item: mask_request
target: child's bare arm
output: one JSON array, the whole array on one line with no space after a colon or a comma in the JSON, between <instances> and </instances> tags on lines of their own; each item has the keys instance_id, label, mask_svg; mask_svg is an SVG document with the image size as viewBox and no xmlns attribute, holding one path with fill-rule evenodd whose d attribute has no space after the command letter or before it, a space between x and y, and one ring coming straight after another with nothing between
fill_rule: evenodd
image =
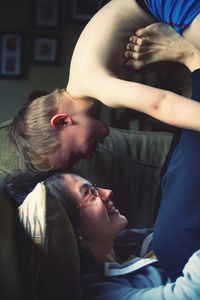
<instances>
[{"instance_id":1,"label":"child's bare arm","mask_svg":"<svg viewBox=\"0 0 200 300\"><path fill-rule=\"evenodd\" d=\"M125 107L137 110L145 113L157 119L173 126L195 130L200 131L200 103L184 97L169 91L163 90L138 83L123 80L107 75L99 75L98 80L93 81L98 83L94 89L98 100L111 107Z\"/></svg>"}]
</instances>

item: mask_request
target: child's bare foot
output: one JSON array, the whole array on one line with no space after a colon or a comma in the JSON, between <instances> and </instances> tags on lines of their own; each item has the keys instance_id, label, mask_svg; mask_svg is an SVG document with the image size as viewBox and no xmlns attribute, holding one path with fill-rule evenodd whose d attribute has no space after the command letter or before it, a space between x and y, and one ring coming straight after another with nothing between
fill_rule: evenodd
<instances>
[{"instance_id":1,"label":"child's bare foot","mask_svg":"<svg viewBox=\"0 0 200 300\"><path fill-rule=\"evenodd\" d=\"M182 63L188 67L191 72L200 66L200 51L196 48L189 42L183 37L179 35L168 25L161 23L155 23L144 28L137 30L136 34L130 37L129 42L127 45L125 55L126 61L125 66L137 70L145 66L145 65L159 61L174 61Z\"/></svg>"}]
</instances>

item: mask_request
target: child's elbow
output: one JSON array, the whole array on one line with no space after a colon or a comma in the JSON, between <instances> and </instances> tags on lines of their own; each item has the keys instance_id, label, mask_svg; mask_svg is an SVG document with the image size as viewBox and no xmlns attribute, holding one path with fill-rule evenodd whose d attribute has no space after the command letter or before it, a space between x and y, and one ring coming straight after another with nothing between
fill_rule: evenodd
<instances>
[{"instance_id":1,"label":"child's elbow","mask_svg":"<svg viewBox=\"0 0 200 300\"><path fill-rule=\"evenodd\" d=\"M161 121L171 125L174 125L173 104L172 98L170 95L171 93L167 91L161 91L155 98L155 100L153 104L152 105L152 114L155 118L160 120Z\"/></svg>"}]
</instances>

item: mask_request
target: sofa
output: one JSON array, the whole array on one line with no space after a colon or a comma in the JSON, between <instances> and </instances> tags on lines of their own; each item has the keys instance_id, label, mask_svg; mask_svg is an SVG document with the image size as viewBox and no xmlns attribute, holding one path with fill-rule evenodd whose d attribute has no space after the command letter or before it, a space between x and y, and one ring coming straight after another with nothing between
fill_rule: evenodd
<instances>
[{"instance_id":1,"label":"sofa","mask_svg":"<svg viewBox=\"0 0 200 300\"><path fill-rule=\"evenodd\" d=\"M79 288L80 272L78 249L74 233L66 212L59 199L54 199L48 190L44 191L45 195L42 201L39 196L34 199L40 206L45 227L45 233L44 238L36 241L26 229L20 221L18 212L9 196L4 189L6 176L20 168L17 154L8 137L9 122L0 125L0 299L4 300L33 299L49 299L68 300L79 299ZM172 138L172 134L167 132L147 132L110 128L110 134L103 143L99 145L91 160L82 160L73 167L77 172L99 187L107 187L113 190L114 194L113 200L114 204L128 219L128 227L153 227L156 215L159 208L159 197L157 196L159 187L161 170L168 152ZM33 206L33 201L32 202L28 203Z\"/></svg>"}]
</instances>

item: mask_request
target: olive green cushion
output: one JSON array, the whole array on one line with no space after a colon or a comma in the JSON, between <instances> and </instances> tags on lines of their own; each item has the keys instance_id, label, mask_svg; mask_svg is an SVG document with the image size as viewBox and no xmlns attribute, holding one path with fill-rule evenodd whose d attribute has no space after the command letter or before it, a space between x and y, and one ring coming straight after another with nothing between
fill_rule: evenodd
<instances>
[{"instance_id":1,"label":"olive green cushion","mask_svg":"<svg viewBox=\"0 0 200 300\"><path fill-rule=\"evenodd\" d=\"M19 168L19 161L18 156L15 150L13 145L10 141L8 135L8 125L0 125L0 186L1 188L4 184L4 182L6 175L10 173Z\"/></svg>"},{"instance_id":2,"label":"olive green cushion","mask_svg":"<svg viewBox=\"0 0 200 300\"><path fill-rule=\"evenodd\" d=\"M20 238L22 245L21 260L27 299L45 299L52 300L57 299L61 300L72 299L78 299L79 293L79 261L77 245L70 222L66 213L62 205L58 199L54 199L43 183L39 183L27 197L23 203L19 208L19 216L21 227L21 234Z\"/></svg>"},{"instance_id":3,"label":"olive green cushion","mask_svg":"<svg viewBox=\"0 0 200 300\"><path fill-rule=\"evenodd\" d=\"M16 210L12 205L9 198L3 190L0 190L0 299L5 300L9 299L10 300L19 300L23 299L19 261L17 237L17 230L16 232L17 225Z\"/></svg>"},{"instance_id":4,"label":"olive green cushion","mask_svg":"<svg viewBox=\"0 0 200 300\"><path fill-rule=\"evenodd\" d=\"M160 172L170 146L172 135L165 132L147 132L123 130L110 128L110 134L106 139L103 144L98 146L98 150L94 153L93 158L89 161L84 160L77 163L74 169L82 174L81 175L99 186L111 188L114 192L114 202L119 209L127 216L130 227L152 227L154 220L154 212L157 208L157 204L155 200L157 191L160 181ZM19 164L17 155L13 147L8 138L7 125L0 129L0 185L4 184L5 175L19 168Z\"/></svg>"},{"instance_id":5,"label":"olive green cushion","mask_svg":"<svg viewBox=\"0 0 200 300\"><path fill-rule=\"evenodd\" d=\"M43 296L41 292L41 300L45 299L53 300L57 299L62 300L70 299L72 300L79 299L79 276L80 272L79 259L77 245L76 241L71 224L63 207L61 203L57 200L53 198L49 191L47 191L47 231L48 243L47 245L48 249L46 258L45 263L43 267L43 273L44 275L41 281L43 286Z\"/></svg>"}]
</instances>

